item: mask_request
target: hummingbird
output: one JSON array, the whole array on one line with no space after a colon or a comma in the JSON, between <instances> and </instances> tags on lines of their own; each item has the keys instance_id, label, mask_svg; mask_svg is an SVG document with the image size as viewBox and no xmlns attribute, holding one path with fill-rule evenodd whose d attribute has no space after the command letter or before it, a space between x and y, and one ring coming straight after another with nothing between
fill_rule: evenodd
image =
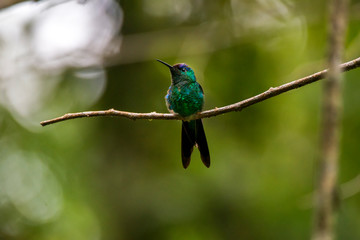
<instances>
[{"instance_id":1,"label":"hummingbird","mask_svg":"<svg viewBox=\"0 0 360 240\"><path fill-rule=\"evenodd\" d=\"M171 77L171 84L165 97L167 107L170 112L175 112L186 119L189 118L202 110L204 102L204 95L202 87L196 80L195 73L187 64L183 63L175 64L173 66L161 60L156 60L165 65L170 69ZM181 148L182 164L185 169L189 166L191 160L191 156L194 146L197 146L200 152L201 160L206 167L210 167L210 155L203 125L201 119L194 120L182 120L181 143Z\"/></svg>"}]
</instances>

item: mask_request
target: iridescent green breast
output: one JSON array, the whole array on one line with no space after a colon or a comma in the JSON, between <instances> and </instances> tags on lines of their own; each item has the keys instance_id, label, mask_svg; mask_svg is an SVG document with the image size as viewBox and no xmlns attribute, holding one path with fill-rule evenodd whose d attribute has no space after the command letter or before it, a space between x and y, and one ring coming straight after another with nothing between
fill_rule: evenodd
<instances>
[{"instance_id":1,"label":"iridescent green breast","mask_svg":"<svg viewBox=\"0 0 360 240\"><path fill-rule=\"evenodd\" d=\"M204 101L204 97L203 92L200 85L196 82L181 82L174 85L171 85L166 96L166 102L169 110L171 110L179 114L184 117L190 116L202 110L203 105Z\"/></svg>"}]
</instances>

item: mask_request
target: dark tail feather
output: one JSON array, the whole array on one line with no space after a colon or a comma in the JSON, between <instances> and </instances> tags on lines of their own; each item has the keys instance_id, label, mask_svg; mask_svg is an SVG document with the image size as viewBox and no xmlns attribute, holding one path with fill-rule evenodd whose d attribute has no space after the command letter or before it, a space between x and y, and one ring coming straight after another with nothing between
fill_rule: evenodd
<instances>
[{"instance_id":1,"label":"dark tail feather","mask_svg":"<svg viewBox=\"0 0 360 240\"><path fill-rule=\"evenodd\" d=\"M194 145L197 144L199 149L202 161L206 167L210 167L210 156L206 138L201 118L190 122L184 121L182 123L182 138L181 142L182 162L183 166L185 169L189 166Z\"/></svg>"},{"instance_id":2,"label":"dark tail feather","mask_svg":"<svg viewBox=\"0 0 360 240\"><path fill-rule=\"evenodd\" d=\"M195 130L191 125L190 127L190 122L184 121L182 121L182 125L181 144L182 164L185 169L189 166L194 145L195 145Z\"/></svg>"},{"instance_id":3,"label":"dark tail feather","mask_svg":"<svg viewBox=\"0 0 360 240\"><path fill-rule=\"evenodd\" d=\"M207 142L204 129L203 126L201 118L196 120L196 132L195 136L196 136L195 142L196 142L199 149L202 161L205 166L209 168L210 166L210 156Z\"/></svg>"}]
</instances>

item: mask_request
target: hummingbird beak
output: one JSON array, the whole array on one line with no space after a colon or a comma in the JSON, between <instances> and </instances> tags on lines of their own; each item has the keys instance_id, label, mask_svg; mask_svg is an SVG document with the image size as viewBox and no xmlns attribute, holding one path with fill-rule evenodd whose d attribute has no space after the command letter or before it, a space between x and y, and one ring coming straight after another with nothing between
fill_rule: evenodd
<instances>
[{"instance_id":1,"label":"hummingbird beak","mask_svg":"<svg viewBox=\"0 0 360 240\"><path fill-rule=\"evenodd\" d=\"M157 61L165 65L171 69L174 67L169 64L161 60L157 59L156 58Z\"/></svg>"}]
</instances>

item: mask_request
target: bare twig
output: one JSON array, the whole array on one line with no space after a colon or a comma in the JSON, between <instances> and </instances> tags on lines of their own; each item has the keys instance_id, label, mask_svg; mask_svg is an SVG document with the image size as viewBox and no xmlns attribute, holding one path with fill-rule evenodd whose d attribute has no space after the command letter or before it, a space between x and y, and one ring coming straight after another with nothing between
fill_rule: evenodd
<instances>
[{"instance_id":1,"label":"bare twig","mask_svg":"<svg viewBox=\"0 0 360 240\"><path fill-rule=\"evenodd\" d=\"M342 57L344 36L346 25L345 20L347 0L333 0L331 6L331 11L329 43L329 59L328 57L329 70L327 78L324 84L323 111L323 119L321 145L321 155L319 161L319 175L317 183L317 192L315 202L315 219L312 240L330 240L334 239L335 219L335 212L339 198L337 188L337 184L339 149L339 134L342 103L341 70L339 66Z\"/></svg>"},{"instance_id":2,"label":"bare twig","mask_svg":"<svg viewBox=\"0 0 360 240\"><path fill-rule=\"evenodd\" d=\"M68 113L60 117L44 121L43 120L40 124L43 126L67 120L78 118L91 117L104 116L119 117L123 117L128 118L133 120L140 119L161 119L168 120L177 119L181 119L181 117L177 115L169 113L158 113L154 112L148 113L136 113L132 112L120 111L112 109L108 109L110 110L96 111L92 111L73 113Z\"/></svg>"},{"instance_id":3,"label":"bare twig","mask_svg":"<svg viewBox=\"0 0 360 240\"><path fill-rule=\"evenodd\" d=\"M285 84L268 90L262 93L239 102L229 105L222 107L209 110L199 113L193 117L194 119L203 118L207 118L223 114L229 112L236 111L240 111L245 108L257 103L261 102L267 99L297 88L304 86L322 79L326 76L328 70L324 70L308 76ZM148 113L139 113L120 111L112 109L107 110L99 111L92 111L73 113L68 113L60 117L44 121L40 123L43 127L44 126L63 121L77 118L92 117L104 116L119 117L123 117L128 118L133 120L138 119L150 119L175 120L179 120L184 119L180 116L175 114L167 113L158 113L154 112ZM349 71L356 68L360 67L360 57L358 58L340 65L342 71Z\"/></svg>"}]
</instances>

